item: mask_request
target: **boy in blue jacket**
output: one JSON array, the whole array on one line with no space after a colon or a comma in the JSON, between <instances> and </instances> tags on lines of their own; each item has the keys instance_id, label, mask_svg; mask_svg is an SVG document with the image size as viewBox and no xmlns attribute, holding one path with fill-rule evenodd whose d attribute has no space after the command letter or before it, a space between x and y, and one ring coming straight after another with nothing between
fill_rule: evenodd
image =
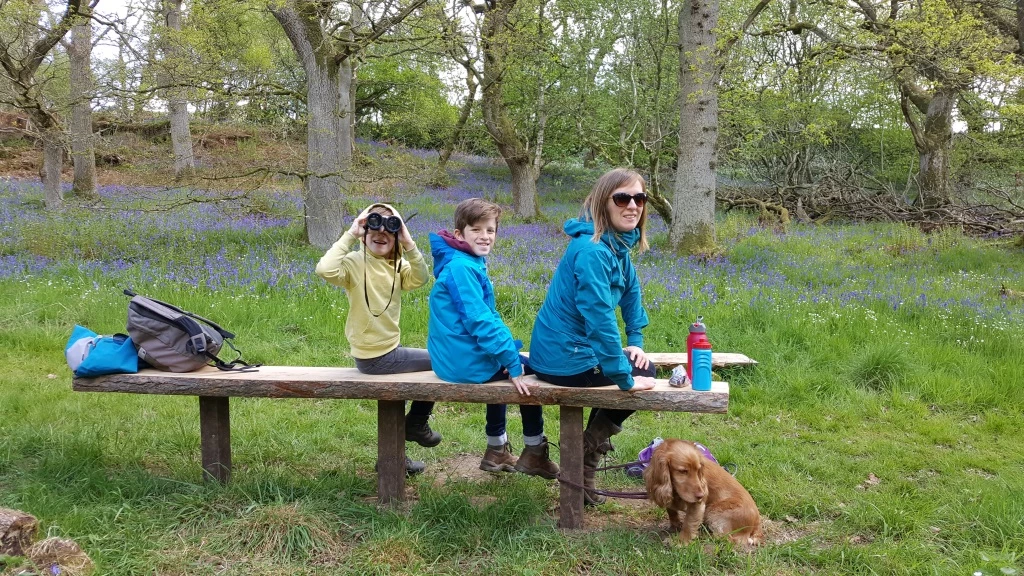
<instances>
[{"instance_id":1,"label":"boy in blue jacket","mask_svg":"<svg viewBox=\"0 0 1024 576\"><path fill-rule=\"evenodd\" d=\"M434 372L445 381L461 383L482 383L510 379L521 394L530 395L525 379L524 359L518 353L521 343L515 341L496 310L493 286L488 277L485 257L489 254L496 237L500 207L483 199L473 198L462 202L456 207L453 234L444 231L430 236L436 281L429 298L430 314L427 345ZM543 433L542 406L520 405L525 448L518 459L512 453L506 432L506 404L488 404L486 414L487 449L479 466L484 471L520 472L552 479L559 473L558 466L549 459L549 445Z\"/></svg>"}]
</instances>

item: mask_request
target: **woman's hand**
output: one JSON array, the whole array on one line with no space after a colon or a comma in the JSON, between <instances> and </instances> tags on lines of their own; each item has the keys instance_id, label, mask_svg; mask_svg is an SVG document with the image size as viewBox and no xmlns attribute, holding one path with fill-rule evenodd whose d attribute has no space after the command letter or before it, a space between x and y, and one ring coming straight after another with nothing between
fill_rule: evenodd
<instances>
[{"instance_id":1,"label":"woman's hand","mask_svg":"<svg viewBox=\"0 0 1024 576\"><path fill-rule=\"evenodd\" d=\"M650 367L650 361L642 349L636 346L628 346L623 349L630 359L631 363L638 368L646 370Z\"/></svg>"},{"instance_id":2,"label":"woman's hand","mask_svg":"<svg viewBox=\"0 0 1024 576\"><path fill-rule=\"evenodd\" d=\"M654 377L638 376L633 377L634 384L630 391L637 391L650 390L655 387L656 383Z\"/></svg>"},{"instance_id":3,"label":"woman's hand","mask_svg":"<svg viewBox=\"0 0 1024 576\"><path fill-rule=\"evenodd\" d=\"M519 393L526 396L531 396L530 389L540 387L536 384L529 385L527 382L524 375L519 376L510 378Z\"/></svg>"}]
</instances>

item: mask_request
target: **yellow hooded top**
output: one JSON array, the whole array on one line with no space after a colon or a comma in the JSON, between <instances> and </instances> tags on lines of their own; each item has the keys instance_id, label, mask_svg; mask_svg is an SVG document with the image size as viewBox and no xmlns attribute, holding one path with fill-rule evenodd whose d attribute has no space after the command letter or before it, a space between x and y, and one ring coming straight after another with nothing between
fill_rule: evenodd
<instances>
[{"instance_id":1,"label":"yellow hooded top","mask_svg":"<svg viewBox=\"0 0 1024 576\"><path fill-rule=\"evenodd\" d=\"M423 286L430 276L423 256L417 246L407 252L395 238L399 250L400 268L399 276L396 280L394 259L376 256L355 236L347 230L324 255L317 264L315 272L329 283L345 289L350 306L345 326L345 332L353 357L360 359L377 358L397 348L400 340L401 293ZM379 203L372 205L386 207L395 215L401 217L398 211L388 204ZM390 294L394 279L394 295ZM364 268L366 292L364 294Z\"/></svg>"}]
</instances>

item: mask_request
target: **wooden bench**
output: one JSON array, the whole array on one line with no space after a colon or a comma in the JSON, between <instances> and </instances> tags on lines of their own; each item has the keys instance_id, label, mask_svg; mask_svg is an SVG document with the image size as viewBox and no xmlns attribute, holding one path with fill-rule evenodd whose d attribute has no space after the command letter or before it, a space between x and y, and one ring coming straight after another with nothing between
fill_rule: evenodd
<instances>
[{"instance_id":1,"label":"wooden bench","mask_svg":"<svg viewBox=\"0 0 1024 576\"><path fill-rule=\"evenodd\" d=\"M262 366L254 373L223 372L211 367L188 373L172 373L145 369L136 374L119 374L90 379L74 378L73 389L80 392L111 392L199 396L199 406L202 467L207 478L227 482L231 475L229 397L369 399L378 402L378 499L382 504L403 500L405 490L405 400L448 402L558 405L560 409L560 464L563 478L570 482L560 486L559 526L566 529L582 528L583 522L583 491L573 486L583 484L583 407L683 412L725 413L728 407L729 383L715 382L709 392L696 392L691 389L670 387L666 380L659 380L653 391L625 392L613 387L595 388L572 388L555 386L526 377L539 385L529 397L521 396L509 381L484 384L454 384L442 381L431 371L388 375L367 375L351 368Z\"/></svg>"}]
</instances>

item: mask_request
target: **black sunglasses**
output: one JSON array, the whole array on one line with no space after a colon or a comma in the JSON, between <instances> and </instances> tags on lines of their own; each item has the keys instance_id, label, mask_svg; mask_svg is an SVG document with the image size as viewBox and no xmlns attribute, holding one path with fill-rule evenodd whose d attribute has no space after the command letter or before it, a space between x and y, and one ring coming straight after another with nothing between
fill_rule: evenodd
<instances>
[{"instance_id":1,"label":"black sunglasses","mask_svg":"<svg viewBox=\"0 0 1024 576\"><path fill-rule=\"evenodd\" d=\"M648 198L647 193L639 193L635 195L631 195L623 192L616 192L611 195L612 200L617 207L624 208L628 206L631 200L634 201L638 208L643 208Z\"/></svg>"}]
</instances>

